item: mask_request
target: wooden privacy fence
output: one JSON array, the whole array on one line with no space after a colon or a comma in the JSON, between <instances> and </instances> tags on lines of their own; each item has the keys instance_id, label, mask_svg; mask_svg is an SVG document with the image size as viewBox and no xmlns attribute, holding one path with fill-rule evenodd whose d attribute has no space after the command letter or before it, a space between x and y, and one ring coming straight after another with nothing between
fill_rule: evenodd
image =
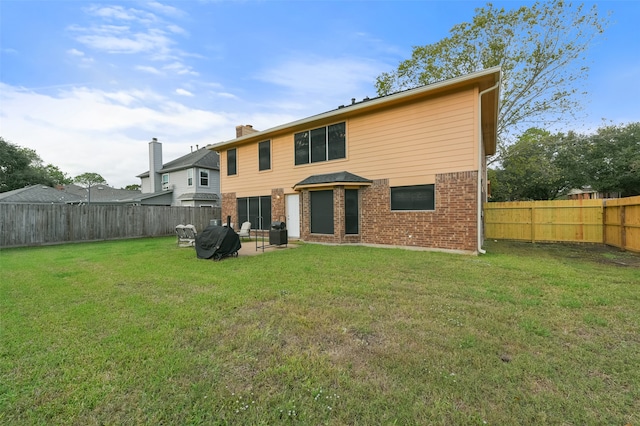
<instances>
[{"instance_id":1,"label":"wooden privacy fence","mask_svg":"<svg viewBox=\"0 0 640 426\"><path fill-rule=\"evenodd\" d=\"M618 199L610 199L551 201L509 202L484 203L484 229L486 238L518 240L525 240L535 242L577 242L602 243L628 250L640 252L640 196Z\"/></svg>"},{"instance_id":2,"label":"wooden privacy fence","mask_svg":"<svg viewBox=\"0 0 640 426\"><path fill-rule=\"evenodd\" d=\"M132 238L170 235L175 233L175 226L179 224L193 224L198 231L204 229L212 219L220 219L220 208L201 207L136 206L114 205L78 205L56 204L20 204L0 203L0 247L12 247L73 242Z\"/></svg>"}]
</instances>

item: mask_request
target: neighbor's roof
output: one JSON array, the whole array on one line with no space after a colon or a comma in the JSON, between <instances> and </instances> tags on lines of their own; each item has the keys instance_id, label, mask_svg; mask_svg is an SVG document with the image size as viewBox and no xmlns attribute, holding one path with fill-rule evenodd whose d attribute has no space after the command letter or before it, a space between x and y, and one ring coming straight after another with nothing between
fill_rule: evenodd
<instances>
[{"instance_id":1,"label":"neighbor's roof","mask_svg":"<svg viewBox=\"0 0 640 426\"><path fill-rule=\"evenodd\" d=\"M11 203L47 204L56 203L81 202L83 198L75 194L60 190L41 184L37 184L23 188L5 192L0 194L0 202Z\"/></svg>"},{"instance_id":2,"label":"neighbor's roof","mask_svg":"<svg viewBox=\"0 0 640 426\"><path fill-rule=\"evenodd\" d=\"M114 202L127 201L140 195L142 191L138 190L130 190L114 188L104 184L96 184L91 187L91 203L108 202ZM84 201L87 201L89 197L89 193L88 189L74 184L71 184L64 187L62 191L76 195Z\"/></svg>"},{"instance_id":3,"label":"neighbor's roof","mask_svg":"<svg viewBox=\"0 0 640 426\"><path fill-rule=\"evenodd\" d=\"M158 173L166 173L193 167L206 168L206 169L219 170L219 154L204 147L197 150L169 162L164 164ZM141 178L149 176L149 171L147 171L137 176Z\"/></svg>"},{"instance_id":4,"label":"neighbor's roof","mask_svg":"<svg viewBox=\"0 0 640 426\"><path fill-rule=\"evenodd\" d=\"M447 91L477 86L480 91L491 88L499 83L501 78L501 67L493 67L485 70L388 95L370 99L366 98L362 101L345 106L341 106L336 109L316 115L230 140L206 146L209 150L220 151L237 146L269 139L276 136L292 132L305 130L316 125L321 125L334 121L410 102L417 99L432 97ZM483 139L486 155L492 155L496 152L499 96L499 85L496 90L489 91L482 98L482 114L481 118Z\"/></svg>"},{"instance_id":5,"label":"neighbor's roof","mask_svg":"<svg viewBox=\"0 0 640 426\"><path fill-rule=\"evenodd\" d=\"M205 201L215 201L219 200L219 196L214 193L198 193L192 192L194 193L187 193L183 194L178 197L179 200L184 200Z\"/></svg>"},{"instance_id":6,"label":"neighbor's roof","mask_svg":"<svg viewBox=\"0 0 640 426\"><path fill-rule=\"evenodd\" d=\"M345 171L340 172L315 175L310 176L302 181L294 185L293 189L299 189L330 184L333 186L338 185L347 185L368 186L373 182L370 180Z\"/></svg>"}]
</instances>

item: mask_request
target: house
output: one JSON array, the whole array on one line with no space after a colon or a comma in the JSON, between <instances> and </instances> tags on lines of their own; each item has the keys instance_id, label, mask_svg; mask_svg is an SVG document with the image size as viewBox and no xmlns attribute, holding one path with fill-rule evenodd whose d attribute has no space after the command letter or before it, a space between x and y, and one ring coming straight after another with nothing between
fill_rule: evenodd
<instances>
[{"instance_id":1,"label":"house","mask_svg":"<svg viewBox=\"0 0 640 426\"><path fill-rule=\"evenodd\" d=\"M230 216L235 225L250 220L254 228L269 229L271 221L285 220L290 237L310 242L399 246L471 253L482 252L482 206L487 194L486 158L496 152L496 136L501 69L496 67L490 69L429 85L373 99L367 99L323 113L261 131L245 126L238 126L235 139L208 146L221 154L221 178L222 218Z\"/></svg>"},{"instance_id":2,"label":"house","mask_svg":"<svg viewBox=\"0 0 640 426\"><path fill-rule=\"evenodd\" d=\"M187 206L196 207L219 207L220 201L219 154L203 147L170 162L162 164L162 144L154 137L149 144L149 170L137 176L141 179L141 189L142 193L138 202L143 205Z\"/></svg>"},{"instance_id":3,"label":"house","mask_svg":"<svg viewBox=\"0 0 640 426\"><path fill-rule=\"evenodd\" d=\"M137 204L136 200L142 193L138 190L131 190L114 188L105 184L97 184L93 185L89 188L84 187L73 184L70 184L57 189L77 196L82 200L78 203L103 204Z\"/></svg>"},{"instance_id":4,"label":"house","mask_svg":"<svg viewBox=\"0 0 640 426\"><path fill-rule=\"evenodd\" d=\"M40 184L38 184L0 194L0 202L10 203L35 204L135 204L134 198L140 197L140 191L120 189L113 188L105 184L97 184L91 187L91 192L87 188L72 184L64 186L61 185L55 188Z\"/></svg>"},{"instance_id":5,"label":"house","mask_svg":"<svg viewBox=\"0 0 640 426\"><path fill-rule=\"evenodd\" d=\"M28 204L53 204L76 203L81 203L83 198L77 194L71 193L40 184L36 184L23 188L5 192L0 194L0 202L5 203Z\"/></svg>"},{"instance_id":6,"label":"house","mask_svg":"<svg viewBox=\"0 0 640 426\"><path fill-rule=\"evenodd\" d=\"M599 199L616 198L620 198L621 194L618 192L599 192L595 190L590 186L584 186L581 188L576 188L569 191L567 198L571 200L590 199Z\"/></svg>"}]
</instances>

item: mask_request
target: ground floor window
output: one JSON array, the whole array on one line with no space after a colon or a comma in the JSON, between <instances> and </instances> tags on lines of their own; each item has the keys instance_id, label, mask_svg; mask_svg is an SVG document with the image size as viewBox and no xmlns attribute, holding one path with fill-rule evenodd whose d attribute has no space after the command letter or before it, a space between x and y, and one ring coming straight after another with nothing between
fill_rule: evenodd
<instances>
[{"instance_id":1,"label":"ground floor window","mask_svg":"<svg viewBox=\"0 0 640 426\"><path fill-rule=\"evenodd\" d=\"M345 189L345 234L359 234L359 210L358 189Z\"/></svg>"},{"instance_id":2,"label":"ground floor window","mask_svg":"<svg viewBox=\"0 0 640 426\"><path fill-rule=\"evenodd\" d=\"M334 234L333 194L333 190L324 190L322 191L310 191L310 198L311 224L311 233L326 234Z\"/></svg>"},{"instance_id":3,"label":"ground floor window","mask_svg":"<svg viewBox=\"0 0 640 426\"><path fill-rule=\"evenodd\" d=\"M258 196L256 197L246 197L237 199L238 220L238 228L246 221L251 222L251 228L256 229L269 230L271 223L271 196Z\"/></svg>"},{"instance_id":4,"label":"ground floor window","mask_svg":"<svg viewBox=\"0 0 640 426\"><path fill-rule=\"evenodd\" d=\"M428 184L426 185L420 185L396 187L391 187L391 210L435 210L435 184Z\"/></svg>"}]
</instances>

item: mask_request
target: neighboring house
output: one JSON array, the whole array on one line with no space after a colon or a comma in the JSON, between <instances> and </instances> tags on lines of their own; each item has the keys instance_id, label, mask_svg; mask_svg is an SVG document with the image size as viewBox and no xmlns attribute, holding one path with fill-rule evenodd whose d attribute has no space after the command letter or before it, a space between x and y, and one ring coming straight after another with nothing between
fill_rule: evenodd
<instances>
[{"instance_id":1,"label":"neighboring house","mask_svg":"<svg viewBox=\"0 0 640 426\"><path fill-rule=\"evenodd\" d=\"M0 194L0 202L30 204L86 204L90 202L92 204L135 204L134 198L140 196L140 191L135 191L113 188L104 184L97 184L91 187L91 192L86 188L73 184L54 188L44 185L39 184L16 190L6 192Z\"/></svg>"},{"instance_id":2,"label":"neighboring house","mask_svg":"<svg viewBox=\"0 0 640 426\"><path fill-rule=\"evenodd\" d=\"M5 192L0 194L0 202L6 203L27 204L54 204L79 203L83 200L81 196L40 184L36 184L23 188Z\"/></svg>"},{"instance_id":3,"label":"neighboring house","mask_svg":"<svg viewBox=\"0 0 640 426\"><path fill-rule=\"evenodd\" d=\"M79 186L74 184L70 184L60 188L62 191L76 195L81 198L81 203L100 204L137 204L136 198L140 197L141 191L137 190L130 190L113 188L105 184L93 184L90 188Z\"/></svg>"},{"instance_id":4,"label":"neighboring house","mask_svg":"<svg viewBox=\"0 0 640 426\"><path fill-rule=\"evenodd\" d=\"M585 186L579 189L573 189L569 192L567 196L569 200L592 199L599 199L616 198L620 198L620 192L606 192L608 193L599 192L591 188L591 186Z\"/></svg>"},{"instance_id":5,"label":"neighboring house","mask_svg":"<svg viewBox=\"0 0 640 426\"><path fill-rule=\"evenodd\" d=\"M220 188L219 157L217 153L204 148L197 149L186 155L165 164L162 163L162 144L154 138L149 144L149 170L137 176L141 179L141 189L142 193L139 199L140 204L147 205L155 205L205 207L220 207Z\"/></svg>"},{"instance_id":6,"label":"neighboring house","mask_svg":"<svg viewBox=\"0 0 640 426\"><path fill-rule=\"evenodd\" d=\"M365 100L324 113L258 132L245 126L237 127L237 138L207 147L221 154L222 219L228 216L238 226L248 219L255 228L269 229L271 221L285 220L289 236L311 242L344 243L419 247L473 253L482 252L482 203L487 199L486 156L495 154L498 106L501 69L495 68L382 97Z\"/></svg>"}]
</instances>

